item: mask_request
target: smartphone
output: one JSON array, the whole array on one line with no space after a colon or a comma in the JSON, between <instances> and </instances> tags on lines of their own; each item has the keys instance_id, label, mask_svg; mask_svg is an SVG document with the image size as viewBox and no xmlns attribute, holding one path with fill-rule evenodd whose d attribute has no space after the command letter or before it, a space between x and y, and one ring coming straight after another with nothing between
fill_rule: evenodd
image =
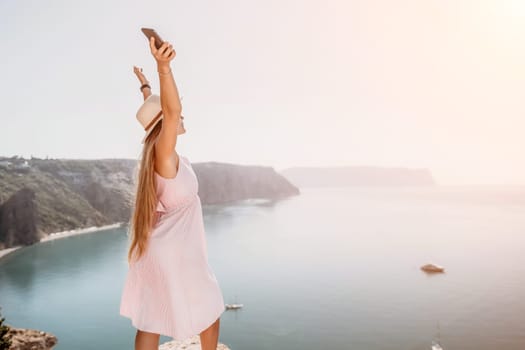
<instances>
[{"instance_id":1,"label":"smartphone","mask_svg":"<svg viewBox=\"0 0 525 350\"><path fill-rule=\"evenodd\" d=\"M161 38L155 30L151 28L141 28L141 30L148 39L149 41L152 36L155 38L155 42L154 44L157 49L159 49L162 45L164 41Z\"/></svg>"}]
</instances>

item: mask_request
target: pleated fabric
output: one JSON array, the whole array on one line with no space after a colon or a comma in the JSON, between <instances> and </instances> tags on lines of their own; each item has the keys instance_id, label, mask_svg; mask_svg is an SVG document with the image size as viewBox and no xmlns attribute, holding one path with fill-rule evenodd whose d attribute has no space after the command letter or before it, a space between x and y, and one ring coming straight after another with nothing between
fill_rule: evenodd
<instances>
[{"instance_id":1,"label":"pleated fabric","mask_svg":"<svg viewBox=\"0 0 525 350\"><path fill-rule=\"evenodd\" d=\"M120 303L120 315L131 319L132 325L137 329L171 337L176 340L183 340L198 334L215 322L225 310L222 292L215 275L208 262L208 253L200 198L198 194L198 180L188 158L180 154L179 169L175 178L165 178L156 173L158 202L157 209L158 218L154 227L151 231L146 252L139 260L130 264L125 280Z\"/></svg>"}]
</instances>

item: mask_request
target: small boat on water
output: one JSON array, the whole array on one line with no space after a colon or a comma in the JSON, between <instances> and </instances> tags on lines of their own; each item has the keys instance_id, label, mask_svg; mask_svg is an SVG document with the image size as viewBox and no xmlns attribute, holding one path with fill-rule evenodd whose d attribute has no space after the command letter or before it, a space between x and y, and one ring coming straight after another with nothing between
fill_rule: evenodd
<instances>
[{"instance_id":1,"label":"small boat on water","mask_svg":"<svg viewBox=\"0 0 525 350\"><path fill-rule=\"evenodd\" d=\"M428 264L421 266L421 270L425 271L426 272L444 272L444 267L434 264Z\"/></svg>"},{"instance_id":2,"label":"small boat on water","mask_svg":"<svg viewBox=\"0 0 525 350\"><path fill-rule=\"evenodd\" d=\"M226 309L228 310L232 310L239 309L243 307L243 304L237 303L237 294L235 297L235 303L229 304L225 304Z\"/></svg>"},{"instance_id":3,"label":"small boat on water","mask_svg":"<svg viewBox=\"0 0 525 350\"><path fill-rule=\"evenodd\" d=\"M437 330L438 328L437 335L437 339L439 340L432 340L431 346L431 350L443 350L443 349L439 342L440 342L441 339L440 334L440 329L439 320L437 323Z\"/></svg>"},{"instance_id":4,"label":"small boat on water","mask_svg":"<svg viewBox=\"0 0 525 350\"><path fill-rule=\"evenodd\" d=\"M443 349L439 343L435 341L432 341L432 345L431 350L443 350Z\"/></svg>"}]
</instances>

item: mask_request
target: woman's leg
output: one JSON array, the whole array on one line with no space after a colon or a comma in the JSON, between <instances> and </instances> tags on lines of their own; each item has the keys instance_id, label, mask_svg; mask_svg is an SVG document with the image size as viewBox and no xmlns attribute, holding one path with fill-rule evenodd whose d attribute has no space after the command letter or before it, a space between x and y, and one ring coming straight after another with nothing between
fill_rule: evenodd
<instances>
[{"instance_id":1,"label":"woman's leg","mask_svg":"<svg viewBox=\"0 0 525 350\"><path fill-rule=\"evenodd\" d=\"M142 331L137 329L137 331L135 339L135 350L158 350L159 344L160 334L153 333Z\"/></svg>"},{"instance_id":2,"label":"woman's leg","mask_svg":"<svg viewBox=\"0 0 525 350\"><path fill-rule=\"evenodd\" d=\"M220 323L220 317L216 321L205 330L200 333L201 349L204 350L215 350L217 349L219 333Z\"/></svg>"}]
</instances>

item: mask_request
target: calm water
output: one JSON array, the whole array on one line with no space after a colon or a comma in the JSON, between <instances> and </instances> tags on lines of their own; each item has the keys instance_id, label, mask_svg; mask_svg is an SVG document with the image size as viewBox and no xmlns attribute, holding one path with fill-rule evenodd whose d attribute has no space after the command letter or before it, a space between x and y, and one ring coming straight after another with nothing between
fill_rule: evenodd
<instances>
[{"instance_id":1,"label":"calm water","mask_svg":"<svg viewBox=\"0 0 525 350\"><path fill-rule=\"evenodd\" d=\"M439 336L445 350L524 350L525 343L525 188L496 188L444 187L432 189L305 188L299 196L276 202L248 201L229 206L204 206L210 263L220 283L227 303L244 303L244 309L225 312L221 318L221 340L234 350L283 349L397 349L402 350L430 349L431 340ZM41 329L55 334L60 339L56 349L133 349L135 330L128 319L119 315L120 295L127 267L125 260L127 241L124 229L103 231L46 242L22 249L0 260L0 306L7 323L20 327ZM446 274L427 275L418 268L428 262L445 265ZM172 339L162 335L161 343Z\"/></svg>"}]
</instances>

